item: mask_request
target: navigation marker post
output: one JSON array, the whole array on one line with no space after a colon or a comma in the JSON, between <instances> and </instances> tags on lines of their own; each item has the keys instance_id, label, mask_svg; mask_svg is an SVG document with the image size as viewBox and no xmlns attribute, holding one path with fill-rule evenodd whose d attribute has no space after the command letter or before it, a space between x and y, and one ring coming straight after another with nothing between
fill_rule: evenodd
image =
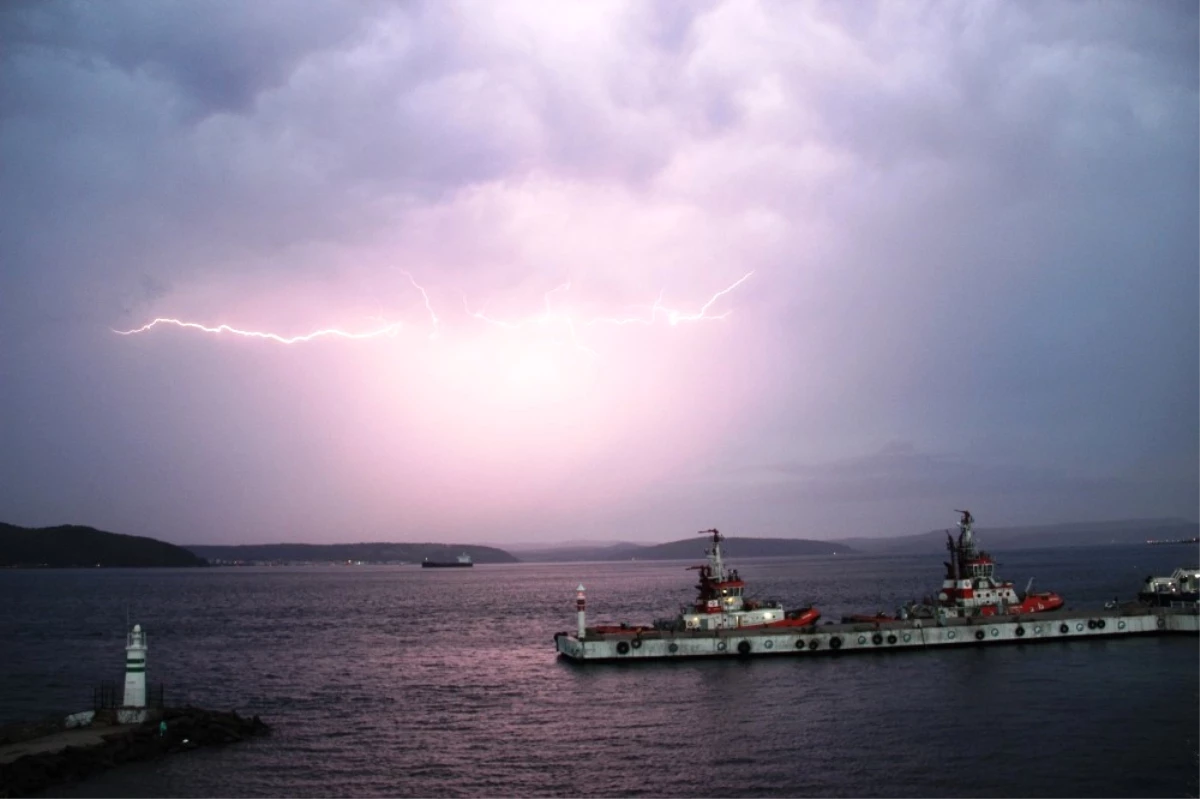
<instances>
[{"instance_id":1,"label":"navigation marker post","mask_svg":"<svg viewBox=\"0 0 1200 799\"><path fill-rule=\"evenodd\" d=\"M576 602L578 626L577 632L578 638L582 640L585 636L586 630L585 612L586 604L585 588L582 583L577 587Z\"/></svg>"}]
</instances>

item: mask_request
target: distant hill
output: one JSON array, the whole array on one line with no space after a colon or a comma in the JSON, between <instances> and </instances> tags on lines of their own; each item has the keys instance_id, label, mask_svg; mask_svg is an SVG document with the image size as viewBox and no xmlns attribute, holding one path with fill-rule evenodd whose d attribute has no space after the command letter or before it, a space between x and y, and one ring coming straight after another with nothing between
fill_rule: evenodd
<instances>
[{"instance_id":1,"label":"distant hill","mask_svg":"<svg viewBox=\"0 0 1200 799\"><path fill-rule=\"evenodd\" d=\"M640 546L639 544L619 539L574 539L551 545L544 541L535 542L531 541L511 543L507 542L505 544L507 551L520 555L527 551L546 551L552 548L557 549L598 549L618 546Z\"/></svg>"},{"instance_id":2,"label":"distant hill","mask_svg":"<svg viewBox=\"0 0 1200 799\"><path fill-rule=\"evenodd\" d=\"M1115 544L1144 544L1150 541L1176 541L1192 539L1200 535L1200 523L1176 518L1160 518L1013 527L975 528L977 540L984 549L990 551L1092 546ZM946 530L936 530L913 535L873 538L858 537L826 541L805 539L751 538L727 538L725 552L736 558L840 554L912 554L940 552L945 546ZM558 547L545 547L520 551L522 560L536 562L655 560L703 558L705 543L697 537L651 546L628 543L617 543L605 546L588 546L578 542Z\"/></svg>"},{"instance_id":3,"label":"distant hill","mask_svg":"<svg viewBox=\"0 0 1200 799\"><path fill-rule=\"evenodd\" d=\"M1181 519L1128 520L1017 527L975 528L975 536L980 547L989 551L1106 545L1113 544L1144 544L1149 540L1168 541L1195 538L1200 532L1200 524ZM843 543L869 554L901 554L937 551L945 547L946 530L937 530L919 534L887 538L855 538L843 539ZM952 532L957 536L957 527Z\"/></svg>"},{"instance_id":4,"label":"distant hill","mask_svg":"<svg viewBox=\"0 0 1200 799\"><path fill-rule=\"evenodd\" d=\"M645 560L668 560L703 559L707 545L705 539L696 537L655 545L618 544L604 547L583 547L575 546L522 551L522 559L527 561L546 562ZM724 540L723 551L733 558L780 557L808 555L851 554L856 551L846 543L798 539L728 537Z\"/></svg>"},{"instance_id":5,"label":"distant hill","mask_svg":"<svg viewBox=\"0 0 1200 799\"><path fill-rule=\"evenodd\" d=\"M57 568L86 567L194 567L208 565L203 559L178 546L151 538L106 532L85 526L68 525L44 528L27 528L0 523L0 568L52 567Z\"/></svg>"},{"instance_id":6,"label":"distant hill","mask_svg":"<svg viewBox=\"0 0 1200 799\"><path fill-rule=\"evenodd\" d=\"M456 556L465 552L477 563L515 563L520 561L510 553L494 547L454 544L377 542L348 544L277 544L228 546L210 545L187 545L187 550L211 562L274 563L328 563L352 561L375 563L419 562L427 558L434 560L454 560Z\"/></svg>"}]
</instances>

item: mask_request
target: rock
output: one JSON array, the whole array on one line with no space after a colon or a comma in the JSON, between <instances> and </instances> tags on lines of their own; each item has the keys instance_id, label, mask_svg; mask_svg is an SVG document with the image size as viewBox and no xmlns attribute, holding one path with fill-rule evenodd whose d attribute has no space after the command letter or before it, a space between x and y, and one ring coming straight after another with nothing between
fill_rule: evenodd
<instances>
[{"instance_id":1,"label":"rock","mask_svg":"<svg viewBox=\"0 0 1200 799\"><path fill-rule=\"evenodd\" d=\"M56 719L36 722L15 723L0 726L0 745L23 742L53 734L63 729L63 724Z\"/></svg>"},{"instance_id":2,"label":"rock","mask_svg":"<svg viewBox=\"0 0 1200 799\"><path fill-rule=\"evenodd\" d=\"M124 763L151 759L208 745L222 745L269 733L271 728L256 715L247 720L234 712L217 712L186 706L182 708L166 709L161 716L168 724L166 737L160 737L157 721L144 723L130 730L101 735L101 742L89 747L69 746L59 752L28 754L0 768L0 799L38 793L55 784L77 780ZM60 732L62 727L53 721L33 724L9 725L0 729L0 743L24 741Z\"/></svg>"}]
</instances>

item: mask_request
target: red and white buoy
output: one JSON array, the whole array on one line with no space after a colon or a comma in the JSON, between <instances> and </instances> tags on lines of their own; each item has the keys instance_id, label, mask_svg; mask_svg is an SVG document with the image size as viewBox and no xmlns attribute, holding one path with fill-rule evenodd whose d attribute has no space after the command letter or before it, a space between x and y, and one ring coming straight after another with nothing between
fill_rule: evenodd
<instances>
[{"instance_id":1,"label":"red and white buoy","mask_svg":"<svg viewBox=\"0 0 1200 799\"><path fill-rule=\"evenodd\" d=\"M577 632L578 638L582 640L585 636L586 628L585 614L586 604L585 587L581 583L576 590L576 604L578 625Z\"/></svg>"}]
</instances>

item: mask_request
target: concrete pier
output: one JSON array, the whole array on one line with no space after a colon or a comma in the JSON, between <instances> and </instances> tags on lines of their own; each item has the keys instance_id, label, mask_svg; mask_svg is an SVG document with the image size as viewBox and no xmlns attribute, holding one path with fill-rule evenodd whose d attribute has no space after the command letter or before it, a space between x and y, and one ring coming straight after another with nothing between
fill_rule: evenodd
<instances>
[{"instance_id":1,"label":"concrete pier","mask_svg":"<svg viewBox=\"0 0 1200 799\"><path fill-rule=\"evenodd\" d=\"M815 625L807 628L777 628L725 629L714 631L679 631L657 630L634 633L599 633L588 630L583 637L563 632L554 637L559 655L576 662L633 661L707 657L810 656L924 649L948 646L987 646L1005 643L1036 643L1093 638L1170 634L1200 634L1200 616L1195 611L1149 607L1133 603L1114 609L1082 610L1072 609L1018 616L891 621Z\"/></svg>"}]
</instances>

